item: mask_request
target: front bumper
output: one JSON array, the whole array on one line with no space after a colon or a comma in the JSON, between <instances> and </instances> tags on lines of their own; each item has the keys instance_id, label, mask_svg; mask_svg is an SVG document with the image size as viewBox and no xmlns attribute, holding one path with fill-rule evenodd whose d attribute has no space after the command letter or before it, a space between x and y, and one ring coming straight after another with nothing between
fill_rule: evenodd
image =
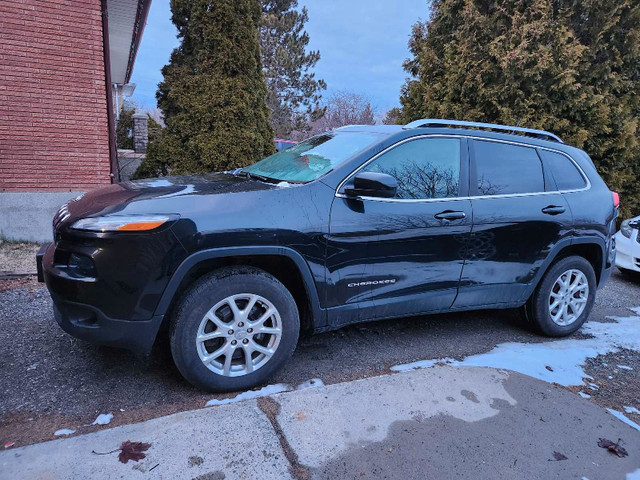
<instances>
[{"instance_id":1,"label":"front bumper","mask_svg":"<svg viewBox=\"0 0 640 480\"><path fill-rule=\"evenodd\" d=\"M146 353L150 352L163 319L162 315L156 316L147 321L133 321L113 319L106 316L100 311L90 306L66 301L51 293L54 305L54 314L56 321L63 330L76 338L96 344L128 349L140 353Z\"/></svg>"},{"instance_id":2,"label":"front bumper","mask_svg":"<svg viewBox=\"0 0 640 480\"><path fill-rule=\"evenodd\" d=\"M76 290L81 290L81 281L69 277L51 265L55 246L50 243L41 247L36 256L38 280L46 283L53 302L55 320L64 331L77 338L96 344L128 349L140 353L148 353L152 347L163 319L163 315L156 315L147 320L127 320L112 318L105 314L101 309L89 304L71 300L67 297L72 297ZM66 292L65 296L59 292ZM85 284L85 288L90 285Z\"/></svg>"},{"instance_id":3,"label":"front bumper","mask_svg":"<svg viewBox=\"0 0 640 480\"><path fill-rule=\"evenodd\" d=\"M617 249L615 263L618 268L639 272L640 272L640 244L637 239L637 236L640 235L640 231L633 229L632 238L625 237L619 232L615 235L616 239Z\"/></svg>"}]
</instances>

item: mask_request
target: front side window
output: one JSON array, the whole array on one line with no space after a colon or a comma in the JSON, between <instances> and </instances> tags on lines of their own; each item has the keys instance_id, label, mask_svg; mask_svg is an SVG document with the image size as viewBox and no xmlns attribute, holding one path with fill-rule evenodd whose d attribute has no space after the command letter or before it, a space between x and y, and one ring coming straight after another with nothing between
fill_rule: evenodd
<instances>
[{"instance_id":1,"label":"front side window","mask_svg":"<svg viewBox=\"0 0 640 480\"><path fill-rule=\"evenodd\" d=\"M242 170L242 172L252 174L273 181L298 182L302 183L312 181L334 169L348 159L380 140L379 135L363 132L329 132L313 137L268 157Z\"/></svg>"},{"instance_id":2,"label":"front side window","mask_svg":"<svg viewBox=\"0 0 640 480\"><path fill-rule=\"evenodd\" d=\"M474 148L477 179L478 195L495 195L545 192L543 171L541 162L534 148L525 147L490 141L474 141Z\"/></svg>"},{"instance_id":3,"label":"front side window","mask_svg":"<svg viewBox=\"0 0 640 480\"><path fill-rule=\"evenodd\" d=\"M556 184L557 190L570 190L584 188L586 184L585 180L574 163L566 156L558 153L542 149L539 149L538 151L544 162L551 172Z\"/></svg>"},{"instance_id":4,"label":"front side window","mask_svg":"<svg viewBox=\"0 0 640 480\"><path fill-rule=\"evenodd\" d=\"M423 138L409 141L398 146L385 153L366 166L361 170L388 174L396 178L398 186L395 198L404 199L424 199L457 197L459 189L460 167L460 140L452 138Z\"/></svg>"}]
</instances>

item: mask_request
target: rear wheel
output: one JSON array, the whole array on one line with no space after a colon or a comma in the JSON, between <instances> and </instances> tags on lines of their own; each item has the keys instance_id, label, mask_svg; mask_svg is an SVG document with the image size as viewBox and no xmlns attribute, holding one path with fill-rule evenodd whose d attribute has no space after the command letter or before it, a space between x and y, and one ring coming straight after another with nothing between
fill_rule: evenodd
<instances>
[{"instance_id":1,"label":"rear wheel","mask_svg":"<svg viewBox=\"0 0 640 480\"><path fill-rule=\"evenodd\" d=\"M581 256L572 256L563 258L554 263L545 274L532 296L524 307L527 319L544 335L556 337L569 335L579 329L586 320L592 308L595 297L596 285L595 273L591 264Z\"/></svg>"},{"instance_id":2,"label":"rear wheel","mask_svg":"<svg viewBox=\"0 0 640 480\"><path fill-rule=\"evenodd\" d=\"M296 303L287 289L275 278L262 270L246 267L235 267L222 269L207 275L196 282L181 299L172 323L170 334L170 342L173 358L179 370L186 379L197 387L212 391L227 391L251 388L264 382L288 360L296 346L299 333L299 317Z\"/></svg>"}]
</instances>

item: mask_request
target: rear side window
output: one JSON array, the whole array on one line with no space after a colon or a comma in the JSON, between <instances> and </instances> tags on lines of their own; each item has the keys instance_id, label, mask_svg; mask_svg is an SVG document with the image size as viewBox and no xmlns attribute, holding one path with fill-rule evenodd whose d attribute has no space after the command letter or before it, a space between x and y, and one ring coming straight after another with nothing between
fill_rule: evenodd
<instances>
[{"instance_id":1,"label":"rear side window","mask_svg":"<svg viewBox=\"0 0 640 480\"><path fill-rule=\"evenodd\" d=\"M544 162L545 167L549 169L556 184L558 190L570 190L582 188L586 186L585 180L574 163L569 158L564 155L554 152L540 149L538 151Z\"/></svg>"},{"instance_id":2,"label":"rear side window","mask_svg":"<svg viewBox=\"0 0 640 480\"><path fill-rule=\"evenodd\" d=\"M474 147L478 195L496 195L545 192L544 179L541 161L534 148L525 147L496 142L484 141L474 141Z\"/></svg>"},{"instance_id":3,"label":"rear side window","mask_svg":"<svg viewBox=\"0 0 640 480\"><path fill-rule=\"evenodd\" d=\"M361 170L388 174L396 178L398 186L395 198L406 199L425 199L457 197L459 189L460 163L460 140L452 138L425 138L408 141L388 151L366 166Z\"/></svg>"}]
</instances>

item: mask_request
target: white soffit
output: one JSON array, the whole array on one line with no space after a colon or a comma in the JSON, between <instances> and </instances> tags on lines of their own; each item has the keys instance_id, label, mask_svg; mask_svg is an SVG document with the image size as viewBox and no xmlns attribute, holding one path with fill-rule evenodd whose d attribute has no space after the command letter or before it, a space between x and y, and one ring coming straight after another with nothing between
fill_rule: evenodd
<instances>
[{"instance_id":1,"label":"white soffit","mask_svg":"<svg viewBox=\"0 0 640 480\"><path fill-rule=\"evenodd\" d=\"M112 83L122 84L126 83L127 69L133 41L133 35L138 9L138 0L107 0L108 24L110 57L111 79Z\"/></svg>"}]
</instances>

